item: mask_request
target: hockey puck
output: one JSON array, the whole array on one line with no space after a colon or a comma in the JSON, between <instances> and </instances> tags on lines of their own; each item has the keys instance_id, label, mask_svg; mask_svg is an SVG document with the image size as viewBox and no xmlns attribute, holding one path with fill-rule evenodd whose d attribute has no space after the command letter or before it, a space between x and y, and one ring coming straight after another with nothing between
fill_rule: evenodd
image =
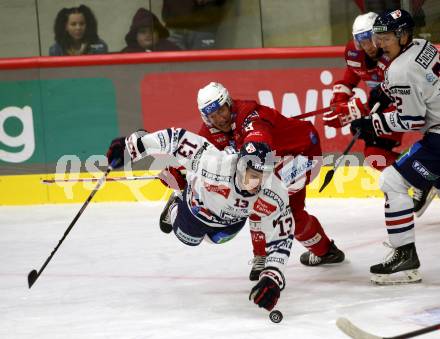
<instances>
[{"instance_id":1,"label":"hockey puck","mask_svg":"<svg viewBox=\"0 0 440 339\"><path fill-rule=\"evenodd\" d=\"M279 323L281 322L283 318L283 314L278 310L273 310L275 311L271 311L269 315L270 320L275 323Z\"/></svg>"}]
</instances>

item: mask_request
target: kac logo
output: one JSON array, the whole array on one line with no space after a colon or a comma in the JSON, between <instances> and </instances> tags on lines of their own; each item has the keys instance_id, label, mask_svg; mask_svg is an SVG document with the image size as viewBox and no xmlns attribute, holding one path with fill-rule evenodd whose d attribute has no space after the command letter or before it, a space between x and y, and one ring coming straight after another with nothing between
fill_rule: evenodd
<instances>
[{"instance_id":1,"label":"kac logo","mask_svg":"<svg viewBox=\"0 0 440 339\"><path fill-rule=\"evenodd\" d=\"M32 156L35 150L35 141L33 119L32 109L28 106L24 106L23 108L15 107L6 107L0 111L0 160L3 161L13 163L19 163L24 162ZM22 126L20 133L16 135L11 135L11 131L6 131L6 120L14 118L19 120ZM3 148L5 144L8 149Z\"/></svg>"}]
</instances>

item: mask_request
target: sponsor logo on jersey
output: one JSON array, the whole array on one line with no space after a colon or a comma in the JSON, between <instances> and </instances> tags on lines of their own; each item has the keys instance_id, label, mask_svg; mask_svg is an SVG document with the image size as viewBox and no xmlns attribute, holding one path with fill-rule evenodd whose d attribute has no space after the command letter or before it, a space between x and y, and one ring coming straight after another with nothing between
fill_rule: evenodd
<instances>
[{"instance_id":1,"label":"sponsor logo on jersey","mask_svg":"<svg viewBox=\"0 0 440 339\"><path fill-rule=\"evenodd\" d=\"M202 169L202 173L201 171L202 176L208 179L216 181L220 181L231 182L232 178L231 176L226 176L220 175L206 171L205 169Z\"/></svg>"},{"instance_id":2,"label":"sponsor logo on jersey","mask_svg":"<svg viewBox=\"0 0 440 339\"><path fill-rule=\"evenodd\" d=\"M214 138L217 143L222 143L227 141L226 137L224 135L218 134L219 135L214 135Z\"/></svg>"},{"instance_id":3,"label":"sponsor logo on jersey","mask_svg":"<svg viewBox=\"0 0 440 339\"><path fill-rule=\"evenodd\" d=\"M438 52L435 46L431 44L428 43L427 42L422 50L418 55L415 60L415 61L425 69L427 69L429 65L435 57L436 56Z\"/></svg>"},{"instance_id":4,"label":"sponsor logo on jersey","mask_svg":"<svg viewBox=\"0 0 440 339\"><path fill-rule=\"evenodd\" d=\"M434 74L430 73L426 74L426 80L430 83L434 82L437 78Z\"/></svg>"},{"instance_id":5,"label":"sponsor logo on jersey","mask_svg":"<svg viewBox=\"0 0 440 339\"><path fill-rule=\"evenodd\" d=\"M349 50L347 54L348 56L353 57L358 57L359 53L358 51Z\"/></svg>"},{"instance_id":6,"label":"sponsor logo on jersey","mask_svg":"<svg viewBox=\"0 0 440 339\"><path fill-rule=\"evenodd\" d=\"M359 62L354 61L350 60L346 60L347 64L352 67L359 68L361 67L361 63Z\"/></svg>"},{"instance_id":7,"label":"sponsor logo on jersey","mask_svg":"<svg viewBox=\"0 0 440 339\"><path fill-rule=\"evenodd\" d=\"M204 184L204 188L209 192L217 193L227 199L229 195L231 190L229 187L222 185L213 185L205 183Z\"/></svg>"},{"instance_id":8,"label":"sponsor logo on jersey","mask_svg":"<svg viewBox=\"0 0 440 339\"><path fill-rule=\"evenodd\" d=\"M224 210L221 210L220 213L220 217L222 220L229 221L227 222L231 224L234 223L238 223L236 222L242 221L243 218L240 216L235 215L228 212Z\"/></svg>"},{"instance_id":9,"label":"sponsor logo on jersey","mask_svg":"<svg viewBox=\"0 0 440 339\"><path fill-rule=\"evenodd\" d=\"M421 176L430 181L434 181L438 179L439 177L439 176L432 173L427 169L421 163L416 160L412 163L412 165L413 169L418 172Z\"/></svg>"},{"instance_id":10,"label":"sponsor logo on jersey","mask_svg":"<svg viewBox=\"0 0 440 339\"><path fill-rule=\"evenodd\" d=\"M297 181L298 178L302 177L317 164L317 160L308 159L305 157L299 156L293 160L283 166L279 173L283 181L286 185L290 185Z\"/></svg>"},{"instance_id":11,"label":"sponsor logo on jersey","mask_svg":"<svg viewBox=\"0 0 440 339\"><path fill-rule=\"evenodd\" d=\"M260 198L258 198L253 207L255 211L259 212L268 216L278 209L273 205L267 202Z\"/></svg>"},{"instance_id":12,"label":"sponsor logo on jersey","mask_svg":"<svg viewBox=\"0 0 440 339\"><path fill-rule=\"evenodd\" d=\"M203 153L205 152L209 145L207 142L204 142L201 147L196 153L193 158L192 165L192 169L195 173L198 169L199 165L199 161Z\"/></svg>"},{"instance_id":13,"label":"sponsor logo on jersey","mask_svg":"<svg viewBox=\"0 0 440 339\"><path fill-rule=\"evenodd\" d=\"M392 95L411 95L411 88L408 86L393 86L395 87L391 87L389 90Z\"/></svg>"},{"instance_id":14,"label":"sponsor logo on jersey","mask_svg":"<svg viewBox=\"0 0 440 339\"><path fill-rule=\"evenodd\" d=\"M269 189L265 188L264 190L263 188L263 194L271 198L276 201L281 210L282 209L283 209L285 205L282 198L276 193L273 191Z\"/></svg>"}]
</instances>

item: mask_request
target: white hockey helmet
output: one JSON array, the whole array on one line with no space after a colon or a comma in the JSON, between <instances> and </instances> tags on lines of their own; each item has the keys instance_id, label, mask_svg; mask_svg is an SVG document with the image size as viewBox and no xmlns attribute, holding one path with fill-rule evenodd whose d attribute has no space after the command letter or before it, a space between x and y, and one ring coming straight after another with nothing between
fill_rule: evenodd
<instances>
[{"instance_id":1,"label":"white hockey helmet","mask_svg":"<svg viewBox=\"0 0 440 339\"><path fill-rule=\"evenodd\" d=\"M372 28L376 18L379 15L373 12L368 13L357 16L353 24L352 32L355 44L357 49L361 49L360 45L360 41L365 40L372 40Z\"/></svg>"},{"instance_id":2,"label":"white hockey helmet","mask_svg":"<svg viewBox=\"0 0 440 339\"><path fill-rule=\"evenodd\" d=\"M221 84L216 82L210 82L209 84L199 90L197 100L199 110L201 114L202 119L208 126L212 126L207 118L211 113L215 112L222 107L225 103L231 106L232 100L227 89Z\"/></svg>"}]
</instances>

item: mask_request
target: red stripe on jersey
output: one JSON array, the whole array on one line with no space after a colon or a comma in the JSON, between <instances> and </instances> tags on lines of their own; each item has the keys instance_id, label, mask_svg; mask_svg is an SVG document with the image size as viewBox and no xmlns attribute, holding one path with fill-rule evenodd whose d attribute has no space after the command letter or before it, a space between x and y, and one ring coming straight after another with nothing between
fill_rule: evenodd
<instances>
[{"instance_id":1,"label":"red stripe on jersey","mask_svg":"<svg viewBox=\"0 0 440 339\"><path fill-rule=\"evenodd\" d=\"M391 226L403 224L413 221L413 216L402 219L399 219L391 221L386 221L386 225L389 226Z\"/></svg>"}]
</instances>

